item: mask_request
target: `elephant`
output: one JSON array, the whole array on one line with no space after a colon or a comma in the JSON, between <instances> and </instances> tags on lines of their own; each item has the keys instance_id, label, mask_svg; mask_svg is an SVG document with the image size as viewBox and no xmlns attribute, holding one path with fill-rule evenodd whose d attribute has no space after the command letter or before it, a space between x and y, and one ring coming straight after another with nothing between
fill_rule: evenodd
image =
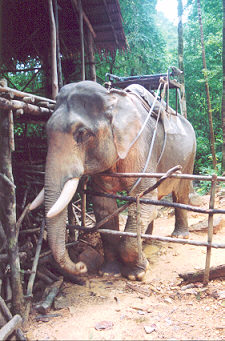
<instances>
[{"instance_id":1,"label":"elephant","mask_svg":"<svg viewBox=\"0 0 225 341\"><path fill-rule=\"evenodd\" d=\"M147 121L146 96L151 103L155 96L146 91L144 98L140 99L140 95L117 89L110 90L95 82L89 81L82 81L63 86L57 97L55 110L46 125L48 146L46 164L44 189L41 194L42 200L44 195L48 241L55 259L64 269L71 273L77 273L86 271L85 264L75 264L71 261L65 248L65 234L67 219L67 206L77 189L79 179L84 175L91 176L94 191L106 193L116 193L120 191L125 191L135 196L157 182L155 178L141 178L137 184L137 179L132 177L111 177L106 175L113 172L126 173L146 172L157 173L164 173L176 165L182 165L182 173L192 174L195 158L196 142L194 129L187 119L178 114L174 119L178 118L182 133L165 133L165 125L160 118L150 159L146 162L156 126L156 115L150 115ZM99 270L99 274L120 274L130 280L142 280L149 266L147 259L143 256L141 260L138 256L137 240L128 236L109 235L101 234L104 253L104 262ZM190 181L185 179L178 179L173 177L164 181L158 187L143 197L147 199L157 200L172 192L173 202L188 204ZM96 221L99 222L117 209L117 203L115 199L97 196L93 196L93 205ZM156 206L141 203L140 207L141 233L152 230L154 220L157 216L157 210ZM188 238L188 231L187 210L175 208L175 226L172 236L177 237ZM136 232L136 203L129 205L125 232ZM113 230L119 230L118 214L101 227ZM160 107L160 103L157 99L155 108ZM165 108L161 110L165 117Z\"/></svg>"}]
</instances>

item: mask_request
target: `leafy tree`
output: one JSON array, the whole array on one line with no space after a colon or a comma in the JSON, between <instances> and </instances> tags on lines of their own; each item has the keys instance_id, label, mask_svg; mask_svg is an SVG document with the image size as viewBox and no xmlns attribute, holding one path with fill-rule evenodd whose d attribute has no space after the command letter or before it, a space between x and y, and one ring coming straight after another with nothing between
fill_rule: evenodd
<instances>
[{"instance_id":1,"label":"leafy tree","mask_svg":"<svg viewBox=\"0 0 225 341\"><path fill-rule=\"evenodd\" d=\"M197 2L193 0L188 1L189 12L188 21L184 25L184 54L185 74L187 105L188 118L192 123L196 132L197 140L197 153L195 167L195 172L200 173L204 172L206 168L212 164L212 156L208 140L209 132L209 127L207 118L207 103L205 91L204 75L202 65L201 38L199 32L197 6ZM204 33L205 51L210 94L211 98L213 122L214 128L216 153L218 164L220 170L221 156L221 139L222 135L220 110L221 102L222 78L222 67L221 63L222 51L222 3L217 0L213 2L206 0L201 4L202 16L202 21L204 29Z\"/></svg>"}]
</instances>

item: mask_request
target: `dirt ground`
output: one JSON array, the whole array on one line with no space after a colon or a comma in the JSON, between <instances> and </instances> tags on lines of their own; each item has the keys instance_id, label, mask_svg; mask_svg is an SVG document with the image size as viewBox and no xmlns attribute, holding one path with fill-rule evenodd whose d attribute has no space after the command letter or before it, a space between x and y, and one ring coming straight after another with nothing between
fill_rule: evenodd
<instances>
[{"instance_id":1,"label":"dirt ground","mask_svg":"<svg viewBox=\"0 0 225 341\"><path fill-rule=\"evenodd\" d=\"M144 251L150 262L150 268L143 282L131 282L121 277L99 277L95 275L85 274L80 277L87 283L83 286L76 285L69 283L64 283L61 291L55 303L55 308L50 309L49 314L56 314L55 318L50 316L45 322L37 320L38 313L34 310L31 316L27 336L31 340L159 340L163 339L180 340L225 340L225 278L217 279L210 282L207 288L203 288L201 283L197 283L186 286L178 274L192 271L196 271L205 267L206 247L194 246L163 242L154 242L150 244L144 244ZM174 217L169 209L162 209L159 217L155 220L154 235L170 236L174 226ZM211 266L225 264L225 256L224 249L212 249ZM225 224L224 222L214 231L213 242L225 244ZM206 215L189 212L189 225L195 224L202 220L208 220ZM190 240L207 241L207 233L191 231ZM203 196L201 200L201 207L208 208L209 196ZM216 208L225 206L224 198L217 196Z\"/></svg>"}]
</instances>

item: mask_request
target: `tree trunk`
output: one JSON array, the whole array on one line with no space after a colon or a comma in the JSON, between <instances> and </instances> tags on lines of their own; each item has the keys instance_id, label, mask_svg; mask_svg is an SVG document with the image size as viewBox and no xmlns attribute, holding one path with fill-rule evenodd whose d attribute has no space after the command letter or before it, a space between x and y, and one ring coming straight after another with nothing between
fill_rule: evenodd
<instances>
[{"instance_id":1,"label":"tree trunk","mask_svg":"<svg viewBox=\"0 0 225 341\"><path fill-rule=\"evenodd\" d=\"M215 147L214 140L213 120L212 119L212 111L210 97L209 90L209 86L208 79L206 61L205 56L204 39L202 22L200 0L197 0L198 10L199 22L201 38L202 51L203 69L204 76L205 80L206 93L207 99L208 112L209 128L210 134L209 138L211 153L212 153L213 165L214 169L216 169L217 162L216 161Z\"/></svg>"},{"instance_id":2,"label":"tree trunk","mask_svg":"<svg viewBox=\"0 0 225 341\"><path fill-rule=\"evenodd\" d=\"M183 71L183 72L180 76L180 83L182 84L183 88L181 91L182 91L182 98L183 98L181 102L183 116L186 118L187 118L186 98L185 91L184 71L183 54L183 27L182 23L183 7L182 0L178 0L178 66L181 71Z\"/></svg>"},{"instance_id":3,"label":"tree trunk","mask_svg":"<svg viewBox=\"0 0 225 341\"><path fill-rule=\"evenodd\" d=\"M223 84L222 101L221 112L222 122L223 136L222 155L222 168L224 172L225 170L225 0L223 0L223 48L222 57L223 75Z\"/></svg>"}]
</instances>

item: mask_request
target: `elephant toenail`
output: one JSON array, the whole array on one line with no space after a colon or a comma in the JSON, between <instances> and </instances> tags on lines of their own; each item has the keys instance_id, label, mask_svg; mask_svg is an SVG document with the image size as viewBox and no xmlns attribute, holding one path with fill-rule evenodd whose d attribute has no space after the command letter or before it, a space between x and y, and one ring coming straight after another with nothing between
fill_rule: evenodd
<instances>
[{"instance_id":1,"label":"elephant toenail","mask_svg":"<svg viewBox=\"0 0 225 341\"><path fill-rule=\"evenodd\" d=\"M138 280L142 280L144 277L146 273L144 272L142 272L138 274L137 277Z\"/></svg>"}]
</instances>

